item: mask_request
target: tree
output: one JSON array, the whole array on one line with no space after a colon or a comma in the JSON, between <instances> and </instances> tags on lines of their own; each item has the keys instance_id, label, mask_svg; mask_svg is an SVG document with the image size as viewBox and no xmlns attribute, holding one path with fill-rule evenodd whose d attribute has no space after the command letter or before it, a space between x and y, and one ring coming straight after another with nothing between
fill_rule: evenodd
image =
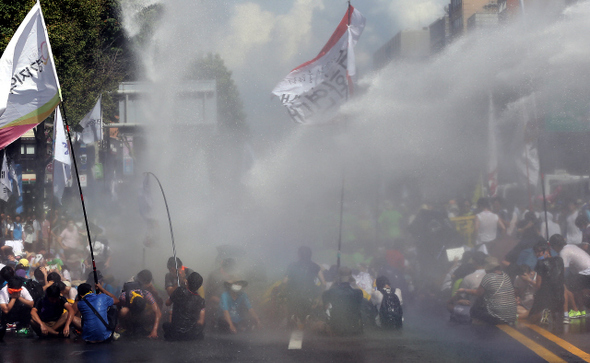
<instances>
[{"instance_id":1,"label":"tree","mask_svg":"<svg viewBox=\"0 0 590 363\"><path fill-rule=\"evenodd\" d=\"M120 11L119 0L46 0L41 4L61 86L65 110L70 124L77 124L93 106L99 94L103 94L103 112L107 120L114 115L116 104L110 92L115 90L126 75L129 54L125 37L118 18ZM36 1L32 0L17 2L10 0L0 0L0 49L3 51L24 18Z\"/></svg>"},{"instance_id":2,"label":"tree","mask_svg":"<svg viewBox=\"0 0 590 363\"><path fill-rule=\"evenodd\" d=\"M217 103L218 119L219 125L222 131L232 131L239 135L244 136L249 131L246 122L246 115L243 109L243 105L236 85L232 78L232 73L225 65L219 54L214 54L210 53L205 57L195 60L189 69L189 79L196 80L208 80L215 79L217 86Z\"/></svg>"}]
</instances>

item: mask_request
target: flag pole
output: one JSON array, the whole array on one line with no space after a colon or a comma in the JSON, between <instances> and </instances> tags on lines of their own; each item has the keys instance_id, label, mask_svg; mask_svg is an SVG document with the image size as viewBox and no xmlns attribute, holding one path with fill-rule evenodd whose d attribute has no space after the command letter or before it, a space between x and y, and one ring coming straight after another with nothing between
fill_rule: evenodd
<instances>
[{"instance_id":1,"label":"flag pole","mask_svg":"<svg viewBox=\"0 0 590 363\"><path fill-rule=\"evenodd\" d=\"M176 256L176 251L172 224L168 205L167 201L162 185L157 177L154 173L150 172L144 172L144 174L151 175L155 178L158 183L159 186L162 193L165 204L168 217L172 244L173 252L174 259L175 263L177 279L178 286L180 286L180 281L179 277L178 264Z\"/></svg>"},{"instance_id":2,"label":"flag pole","mask_svg":"<svg viewBox=\"0 0 590 363\"><path fill-rule=\"evenodd\" d=\"M344 194L345 176L344 171L343 169L342 176L341 194L340 199L340 207L339 228L338 244L337 259L337 269L341 268L340 267L341 261L341 251L342 237L343 215L343 206Z\"/></svg>"},{"instance_id":3,"label":"flag pole","mask_svg":"<svg viewBox=\"0 0 590 363\"><path fill-rule=\"evenodd\" d=\"M92 263L93 273L95 284L98 284L98 278L93 249L87 214L81 185L80 181L75 152L72 142L69 125L67 121L66 110L62 101L63 119L66 127L70 149L72 156L78 188L80 196L83 212L86 228L91 258Z\"/></svg>"}]
</instances>

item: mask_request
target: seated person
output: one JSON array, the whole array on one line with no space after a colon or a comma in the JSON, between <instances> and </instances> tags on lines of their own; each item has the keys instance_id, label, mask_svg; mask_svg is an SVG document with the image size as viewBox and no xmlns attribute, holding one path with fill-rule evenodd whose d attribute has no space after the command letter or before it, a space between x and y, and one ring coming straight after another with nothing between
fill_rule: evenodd
<instances>
[{"instance_id":1,"label":"seated person","mask_svg":"<svg viewBox=\"0 0 590 363\"><path fill-rule=\"evenodd\" d=\"M224 283L225 289L220 298L218 316L218 327L223 331L233 333L240 331L250 330L261 326L260 321L250 302L248 296L243 290L248 284L245 280L230 279Z\"/></svg>"},{"instance_id":2,"label":"seated person","mask_svg":"<svg viewBox=\"0 0 590 363\"><path fill-rule=\"evenodd\" d=\"M27 327L30 321L30 311L34 304L33 299L29 292L23 287L23 281L14 275L8 282L6 286L0 290L0 308L2 312L2 315L0 319L0 341L2 341L6 331L8 323L17 323L17 329Z\"/></svg>"},{"instance_id":3,"label":"seated person","mask_svg":"<svg viewBox=\"0 0 590 363\"><path fill-rule=\"evenodd\" d=\"M174 304L172 314L171 322L167 322L163 324L164 336L165 340L194 340L203 338L203 331L205 319L205 301L197 292L202 285L203 279L200 274L193 271L186 280L185 286L176 288L170 297L166 302L167 307Z\"/></svg>"},{"instance_id":4,"label":"seated person","mask_svg":"<svg viewBox=\"0 0 590 363\"><path fill-rule=\"evenodd\" d=\"M82 329L82 338L89 343L95 343L106 342L118 336L105 325L108 321L107 311L110 306L118 304L119 300L114 295L109 292L99 283L95 285L100 294L94 294L89 283L83 283L78 288L79 300L74 305L74 311L79 311L83 320ZM101 316L102 320L97 316L94 310ZM93 309L88 305L92 305Z\"/></svg>"},{"instance_id":5,"label":"seated person","mask_svg":"<svg viewBox=\"0 0 590 363\"><path fill-rule=\"evenodd\" d=\"M353 289L350 283L352 278L351 269L342 266L339 271L339 281L331 286L331 288L323 293L322 298L324 304L328 310L328 326L331 332L338 335L349 335L362 333L361 308L363 297L362 291L358 289Z\"/></svg>"},{"instance_id":6,"label":"seated person","mask_svg":"<svg viewBox=\"0 0 590 363\"><path fill-rule=\"evenodd\" d=\"M495 261L488 261L486 265L486 274L483 278L480 285L477 289L458 289L457 292L464 292L478 297L479 299L475 302L470 311L472 318L492 325L503 324L512 324L516 319L516 300L513 286L508 275L502 271L501 266Z\"/></svg>"},{"instance_id":7,"label":"seated person","mask_svg":"<svg viewBox=\"0 0 590 363\"><path fill-rule=\"evenodd\" d=\"M396 293L393 292L388 279L384 276L381 276L376 279L376 289L371 296L371 302L377 309L378 313L375 320L377 325L384 328L398 328L402 326L403 311L400 300Z\"/></svg>"},{"instance_id":8,"label":"seated person","mask_svg":"<svg viewBox=\"0 0 590 363\"><path fill-rule=\"evenodd\" d=\"M514 285L517 301L517 312L519 318L527 318L534 302L534 295L537 289L536 284L537 276L537 272L531 270L530 266L527 263L519 266L521 271L515 280Z\"/></svg>"},{"instance_id":9,"label":"seated person","mask_svg":"<svg viewBox=\"0 0 590 363\"><path fill-rule=\"evenodd\" d=\"M76 288L71 286L71 283L68 281L62 281L56 284L59 287L61 295L71 304L74 304L77 296L78 292Z\"/></svg>"},{"instance_id":10,"label":"seated person","mask_svg":"<svg viewBox=\"0 0 590 363\"><path fill-rule=\"evenodd\" d=\"M31 312L31 326L39 337L51 335L56 336L61 335L68 338L71 321L68 317L73 316L74 312L72 306L64 297L60 296L60 291L58 286L55 284L46 289L46 295L36 303Z\"/></svg>"},{"instance_id":11,"label":"seated person","mask_svg":"<svg viewBox=\"0 0 590 363\"><path fill-rule=\"evenodd\" d=\"M538 261L535 270L537 273L537 278L535 281L535 288L536 290L533 303L529 313L529 320L536 322L547 323L550 316L553 315L554 322L565 318L564 313L567 309L565 302L564 277L564 263L562 258L558 256L551 257L548 244L544 241L540 241L534 248ZM559 235L553 235L550 240L557 238L564 238Z\"/></svg>"},{"instance_id":12,"label":"seated person","mask_svg":"<svg viewBox=\"0 0 590 363\"><path fill-rule=\"evenodd\" d=\"M182 261L178 258L170 257L167 263L167 267L169 272L165 275L165 288L169 296L171 296L173 291L179 286L184 286L187 277L195 271L182 265ZM177 274L177 266L178 268L178 277Z\"/></svg>"},{"instance_id":13,"label":"seated person","mask_svg":"<svg viewBox=\"0 0 590 363\"><path fill-rule=\"evenodd\" d=\"M144 326L150 325L150 329L149 338L158 338L157 332L160 320L162 315L158 305L153 296L148 290L144 289L145 285L140 282L146 273L145 272L149 273L149 279L146 278L148 283L151 283L151 273L147 270L143 270L136 276L135 281L126 283L124 286L119 298L119 316L122 326L133 333L141 333L142 329L145 332ZM146 312L145 308L149 305L150 309Z\"/></svg>"}]
</instances>

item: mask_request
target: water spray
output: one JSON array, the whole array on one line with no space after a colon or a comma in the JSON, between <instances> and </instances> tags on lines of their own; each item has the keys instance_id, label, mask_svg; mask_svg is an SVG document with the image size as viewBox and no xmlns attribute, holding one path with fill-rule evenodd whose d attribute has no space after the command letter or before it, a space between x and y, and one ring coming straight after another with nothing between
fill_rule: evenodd
<instances>
[{"instance_id":1,"label":"water spray","mask_svg":"<svg viewBox=\"0 0 590 363\"><path fill-rule=\"evenodd\" d=\"M159 186L163 197L166 208L169 224L173 253L177 278L177 283L180 288L180 283L178 267L178 260L177 262L175 243L172 224L168 205L166 197L161 183L155 174L151 172L144 172L147 178L150 175L154 177L158 183Z\"/></svg>"}]
</instances>

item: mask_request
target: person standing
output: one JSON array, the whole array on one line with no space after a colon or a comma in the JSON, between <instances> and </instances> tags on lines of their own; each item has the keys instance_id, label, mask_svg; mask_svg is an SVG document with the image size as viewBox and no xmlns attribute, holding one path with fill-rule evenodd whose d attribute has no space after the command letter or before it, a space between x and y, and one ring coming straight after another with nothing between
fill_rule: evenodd
<instances>
[{"instance_id":1,"label":"person standing","mask_svg":"<svg viewBox=\"0 0 590 363\"><path fill-rule=\"evenodd\" d=\"M475 241L477 250L489 254L490 249L498 237L497 232L499 228L505 234L506 228L504 224L497 214L492 213L488 198L480 198L477 203L478 209L481 211L476 215L474 232L475 234Z\"/></svg>"},{"instance_id":2,"label":"person standing","mask_svg":"<svg viewBox=\"0 0 590 363\"><path fill-rule=\"evenodd\" d=\"M568 213L566 219L566 240L568 244L573 244L577 245L581 243L583 235L581 230L577 227L575 222L579 214L578 209L577 203L574 201L570 201L568 204Z\"/></svg>"}]
</instances>

